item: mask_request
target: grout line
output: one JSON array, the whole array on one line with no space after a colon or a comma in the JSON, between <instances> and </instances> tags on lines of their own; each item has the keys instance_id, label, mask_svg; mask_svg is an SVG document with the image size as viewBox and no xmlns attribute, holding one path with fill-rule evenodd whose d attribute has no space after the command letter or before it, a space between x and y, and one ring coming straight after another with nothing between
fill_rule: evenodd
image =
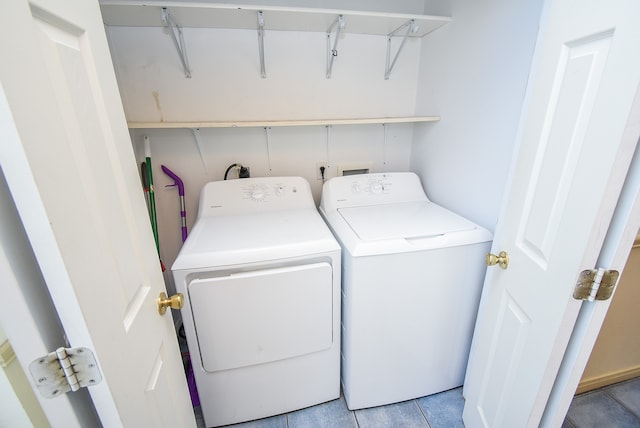
<instances>
[{"instance_id":1,"label":"grout line","mask_svg":"<svg viewBox=\"0 0 640 428\"><path fill-rule=\"evenodd\" d=\"M426 422L428 427L431 428L431 425L429 420L424 410L420 405L418 402L418 400L414 399L414 402L418 408L420 412L424 418Z\"/></svg>"},{"instance_id":2,"label":"grout line","mask_svg":"<svg viewBox=\"0 0 640 428\"><path fill-rule=\"evenodd\" d=\"M565 421L563 422L568 422L571 426L571 428L577 428L577 424L567 415L566 417L565 415Z\"/></svg>"},{"instance_id":3,"label":"grout line","mask_svg":"<svg viewBox=\"0 0 640 428\"><path fill-rule=\"evenodd\" d=\"M346 401L346 397L344 396L344 392L341 383L340 388L340 396L339 400L343 402L345 407L350 414L354 421L357 428L361 427L360 426L356 415L356 411L348 409Z\"/></svg>"},{"instance_id":4,"label":"grout line","mask_svg":"<svg viewBox=\"0 0 640 428\"><path fill-rule=\"evenodd\" d=\"M606 395L619 404L626 410L630 413L639 421L640 421L640 416L634 411L628 407L621 401L616 398L616 397L609 393L609 390L619 384L615 384L610 387L605 388L603 391Z\"/></svg>"}]
</instances>

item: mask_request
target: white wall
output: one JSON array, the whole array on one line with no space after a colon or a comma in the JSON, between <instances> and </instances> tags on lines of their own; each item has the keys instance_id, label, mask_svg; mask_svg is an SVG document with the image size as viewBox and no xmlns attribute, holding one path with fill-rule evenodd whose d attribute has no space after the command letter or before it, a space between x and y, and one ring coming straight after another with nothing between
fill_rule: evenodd
<instances>
[{"instance_id":1,"label":"white wall","mask_svg":"<svg viewBox=\"0 0 640 428\"><path fill-rule=\"evenodd\" d=\"M184 181L185 186L188 227L190 231L196 215L200 190L206 182L222 180L227 166L238 162L249 167L252 177L297 175L306 178L310 183L316 204L319 203L322 183L316 176L316 162L328 160L327 176L333 176L338 167L356 163L371 163L374 171L406 171L409 167L413 124L393 124L387 126L386 144L384 125L333 126L330 131L321 126L305 127L274 127L269 130L269 144L267 144L266 131L262 128L206 128L200 130L201 155L192 130L186 129L163 130L159 129L132 130L132 139L138 152L142 153L143 135L150 137L155 192L162 259L167 268L165 279L171 291L173 282L169 274L170 268L181 246L180 209L177 188L166 188L174 181L161 171L161 164L166 165ZM232 171L228 178L236 178L236 172Z\"/></svg>"},{"instance_id":2,"label":"white wall","mask_svg":"<svg viewBox=\"0 0 640 428\"><path fill-rule=\"evenodd\" d=\"M495 230L515 142L515 137L538 29L542 0L515 2L511 0L450 0L452 22L423 39L416 114L440 114L441 120L438 124L416 125L415 140L412 150L411 169L419 174L431 199L470 218L491 230Z\"/></svg>"},{"instance_id":3,"label":"white wall","mask_svg":"<svg viewBox=\"0 0 640 428\"><path fill-rule=\"evenodd\" d=\"M108 36L128 121L290 120L295 119L371 117L410 115L442 115L440 123L388 125L386 144L382 125L334 126L329 139L325 127L271 128L268 141L263 128L200 129L200 151L191 129L132 130L132 139L140 159L143 134L151 136L162 258L169 269L181 245L177 190L163 188L172 182L159 169L163 163L184 179L187 190L187 207L189 228L195 218L199 190L206 181L221 180L228 165L238 162L250 167L252 176L301 175L310 181L317 204L323 182L316 180L316 162L329 162L328 177L334 176L338 165L353 161L372 162L374 171L417 171L431 199L493 230L496 222L504 190L537 30L542 0L530 2L456 0L427 2L405 1L398 5L403 13L451 11L452 22L421 39L409 39L388 81L383 79L387 37L343 34L331 80L325 78L326 33L270 31L265 34L266 79L260 79L257 35L255 31L184 28L193 77L186 80L170 37L159 28L108 27ZM305 1L274 1L270 3L296 5ZM358 9L358 0L345 6ZM382 8L383 2L374 2L373 7Z\"/></svg>"},{"instance_id":4,"label":"white wall","mask_svg":"<svg viewBox=\"0 0 640 428\"><path fill-rule=\"evenodd\" d=\"M387 37L342 33L338 46L331 79L326 79L326 32L264 31L266 80L260 77L260 69L257 32L250 30L187 28L183 30L192 75L190 79L185 78L180 60L169 35L159 27L109 27L108 37L128 121L174 122L179 121L276 120L344 118L401 116L414 114L421 39L413 38L407 42L389 80L384 80Z\"/></svg>"},{"instance_id":5,"label":"white wall","mask_svg":"<svg viewBox=\"0 0 640 428\"><path fill-rule=\"evenodd\" d=\"M407 41L389 79L385 81L386 37L345 33L341 37L331 79L326 79L326 33L277 31L266 31L265 38L266 79L260 79L257 35L255 31L185 28L184 32L193 78L185 78L176 52L168 35L158 28L108 27L107 33L128 121L211 121L274 120L412 116L415 112L421 39L413 38ZM186 185L188 226L194 222L200 188L208 181L221 180L227 167L235 162L250 167L252 177L298 175L310 181L315 202L319 204L322 181L317 179L317 162L328 162L327 178L335 176L338 167L351 163L370 163L375 171L407 171L409 167L414 125L410 124L334 126L328 131L324 126L292 127L274 127L269 130L269 140L264 128L200 128L201 144L199 149L191 129L143 129L130 131L139 160L143 160L142 142L144 134L150 136L162 258L169 271L181 244L177 190L163 188L172 181L160 171L160 165L165 164L183 179ZM170 290L173 282L167 273L166 277Z\"/></svg>"}]
</instances>

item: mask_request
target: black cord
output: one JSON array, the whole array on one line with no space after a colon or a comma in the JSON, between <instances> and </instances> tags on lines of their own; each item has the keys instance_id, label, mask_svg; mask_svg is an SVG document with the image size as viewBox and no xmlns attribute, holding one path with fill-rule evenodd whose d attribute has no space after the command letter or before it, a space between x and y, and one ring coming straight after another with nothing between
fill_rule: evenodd
<instances>
[{"instance_id":1,"label":"black cord","mask_svg":"<svg viewBox=\"0 0 640 428\"><path fill-rule=\"evenodd\" d=\"M227 168L227 169L224 176L224 180L228 180L227 179L228 174L232 168L237 167L241 167L241 165L235 163L231 165Z\"/></svg>"}]
</instances>

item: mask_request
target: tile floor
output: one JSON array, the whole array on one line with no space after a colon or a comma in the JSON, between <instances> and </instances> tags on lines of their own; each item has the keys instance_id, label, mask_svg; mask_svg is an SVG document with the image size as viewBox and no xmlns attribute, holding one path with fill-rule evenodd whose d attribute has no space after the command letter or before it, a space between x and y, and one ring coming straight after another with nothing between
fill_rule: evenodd
<instances>
[{"instance_id":1,"label":"tile floor","mask_svg":"<svg viewBox=\"0 0 640 428\"><path fill-rule=\"evenodd\" d=\"M229 426L235 428L394 428L398 427L455 428L464 427L461 416L464 400L461 394L463 388L457 388L452 390L413 400L374 408L349 411L343 397L333 401L282 415ZM640 378L638 378L579 395L574 398L562 428L625 428L640 427ZM199 408L195 408L198 427L204 428L204 423Z\"/></svg>"},{"instance_id":2,"label":"tile floor","mask_svg":"<svg viewBox=\"0 0 640 428\"><path fill-rule=\"evenodd\" d=\"M588 428L592 427L625 428L640 427L640 377L576 396L573 400L562 428Z\"/></svg>"}]
</instances>

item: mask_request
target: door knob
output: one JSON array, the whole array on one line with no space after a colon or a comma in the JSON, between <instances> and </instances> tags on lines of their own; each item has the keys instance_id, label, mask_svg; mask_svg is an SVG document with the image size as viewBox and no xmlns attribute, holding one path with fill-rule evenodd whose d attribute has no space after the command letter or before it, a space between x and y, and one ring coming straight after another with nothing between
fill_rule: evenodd
<instances>
[{"instance_id":1,"label":"door knob","mask_svg":"<svg viewBox=\"0 0 640 428\"><path fill-rule=\"evenodd\" d=\"M182 293L177 293L168 298L166 292L161 292L158 299L157 298L158 311L160 315L164 315L169 307L173 309L181 309L184 304L184 298Z\"/></svg>"},{"instance_id":2,"label":"door knob","mask_svg":"<svg viewBox=\"0 0 640 428\"><path fill-rule=\"evenodd\" d=\"M487 254L485 259L487 266L493 266L497 264L503 269L507 269L509 262L509 257L506 251L501 251L497 256L491 253Z\"/></svg>"}]
</instances>

